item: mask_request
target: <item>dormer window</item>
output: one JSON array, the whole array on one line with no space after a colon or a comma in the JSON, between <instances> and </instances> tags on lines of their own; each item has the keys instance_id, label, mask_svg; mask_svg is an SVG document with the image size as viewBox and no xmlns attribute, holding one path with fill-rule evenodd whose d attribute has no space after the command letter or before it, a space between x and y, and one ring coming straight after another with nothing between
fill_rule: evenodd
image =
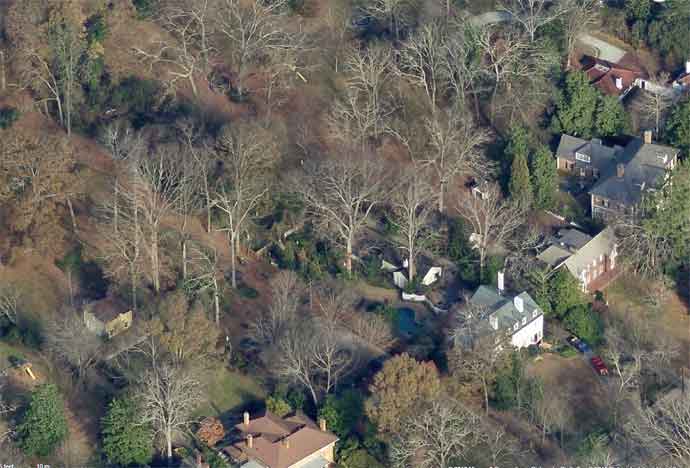
<instances>
[{"instance_id":1,"label":"dormer window","mask_svg":"<svg viewBox=\"0 0 690 468\"><path fill-rule=\"evenodd\" d=\"M517 322L516 322L513 327L513 330L516 331L517 331L519 323Z\"/></svg>"},{"instance_id":2,"label":"dormer window","mask_svg":"<svg viewBox=\"0 0 690 468\"><path fill-rule=\"evenodd\" d=\"M523 317L522 320L522 326L526 325L527 319L527 317Z\"/></svg>"},{"instance_id":3,"label":"dormer window","mask_svg":"<svg viewBox=\"0 0 690 468\"><path fill-rule=\"evenodd\" d=\"M575 155L575 159L582 162L589 163L591 162L590 156L587 155L579 152L576 152Z\"/></svg>"}]
</instances>

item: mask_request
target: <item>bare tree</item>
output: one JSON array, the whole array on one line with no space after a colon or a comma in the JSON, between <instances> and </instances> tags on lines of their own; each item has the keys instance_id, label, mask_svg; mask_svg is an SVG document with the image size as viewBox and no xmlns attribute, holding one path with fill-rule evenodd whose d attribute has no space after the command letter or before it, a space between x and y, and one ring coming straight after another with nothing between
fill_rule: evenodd
<instances>
[{"instance_id":1,"label":"bare tree","mask_svg":"<svg viewBox=\"0 0 690 468\"><path fill-rule=\"evenodd\" d=\"M207 250L194 242L191 246L189 258L191 264L190 273L186 280L186 285L192 289L199 293L210 291L213 300L215 324L219 326L220 314L220 298L222 293L223 271L219 264L216 249Z\"/></svg>"},{"instance_id":2,"label":"bare tree","mask_svg":"<svg viewBox=\"0 0 690 468\"><path fill-rule=\"evenodd\" d=\"M437 195L433 188L420 175L417 168L413 168L409 173L404 175L402 183L395 189L391 203L391 209L392 215L391 222L399 228L400 244L407 253L408 259L408 278L410 282L414 282L416 275L416 260L421 252L433 237L433 232L430 227Z\"/></svg>"},{"instance_id":3,"label":"bare tree","mask_svg":"<svg viewBox=\"0 0 690 468\"><path fill-rule=\"evenodd\" d=\"M150 71L154 72L154 67L161 64L165 67L161 69L168 77L165 81L169 91L174 94L179 80L186 80L189 84L195 97L198 93L194 75L201 70L203 57L207 57L207 52L198 50L197 21L193 16L181 16L176 13L171 13L163 16L163 26L172 34L172 39L159 41L155 51L147 51L138 47L133 47L133 52L144 62L149 64Z\"/></svg>"},{"instance_id":4,"label":"bare tree","mask_svg":"<svg viewBox=\"0 0 690 468\"><path fill-rule=\"evenodd\" d=\"M666 72L662 72L657 75L650 78L649 82L642 94L643 100L641 104L643 115L649 116L647 122L654 125L655 135L658 137L671 107L673 103L672 93L666 88L670 75Z\"/></svg>"},{"instance_id":5,"label":"bare tree","mask_svg":"<svg viewBox=\"0 0 690 468\"><path fill-rule=\"evenodd\" d=\"M367 314L367 316L360 314L355 314L349 322L348 326L352 332L365 342L370 345L383 350L388 350L396 341L392 327L389 321L379 315L373 314Z\"/></svg>"},{"instance_id":6,"label":"bare tree","mask_svg":"<svg viewBox=\"0 0 690 468\"><path fill-rule=\"evenodd\" d=\"M558 2L554 2L550 0L502 0L500 4L500 9L510 14L512 20L521 26L529 36L531 42L535 41L536 31L559 18L562 12Z\"/></svg>"},{"instance_id":7,"label":"bare tree","mask_svg":"<svg viewBox=\"0 0 690 468\"><path fill-rule=\"evenodd\" d=\"M20 306L20 295L18 290L14 286L6 285L2 285L0 288L0 316L4 316L10 323L16 325L18 321Z\"/></svg>"},{"instance_id":8,"label":"bare tree","mask_svg":"<svg viewBox=\"0 0 690 468\"><path fill-rule=\"evenodd\" d=\"M616 235L619 241L619 250L623 261L629 264L634 272L646 278L655 278L661 275L665 260L671 257L673 246L671 241L666 236L660 235L643 225L638 220L627 218L617 218L614 223Z\"/></svg>"},{"instance_id":9,"label":"bare tree","mask_svg":"<svg viewBox=\"0 0 690 468\"><path fill-rule=\"evenodd\" d=\"M271 50L283 48L291 44L290 36L283 28L287 0L279 0L268 3L260 0L221 0L216 11L216 28L227 43L227 51L237 74L237 81L236 86L238 95L243 96L245 92L244 83L248 66L259 61Z\"/></svg>"},{"instance_id":10,"label":"bare tree","mask_svg":"<svg viewBox=\"0 0 690 468\"><path fill-rule=\"evenodd\" d=\"M471 22L463 18L455 17L451 19L444 48L447 55L445 62L446 74L449 80L449 87L453 94L454 101L450 106L459 109L465 109L466 97L468 93L472 95L475 109L476 119L480 119L479 100L479 94L482 89L479 84L486 73L485 64L475 58L476 46L474 38L477 32Z\"/></svg>"},{"instance_id":11,"label":"bare tree","mask_svg":"<svg viewBox=\"0 0 690 468\"><path fill-rule=\"evenodd\" d=\"M194 421L192 414L202 400L202 387L200 383L191 371L182 367L166 362L161 362L157 359L152 362L151 368L139 379L139 386L138 399L141 403L141 414L142 422L150 423L157 435L162 435L165 441L167 459L171 461L173 456L172 445L173 438L177 432L187 429Z\"/></svg>"},{"instance_id":12,"label":"bare tree","mask_svg":"<svg viewBox=\"0 0 690 468\"><path fill-rule=\"evenodd\" d=\"M88 370L98 362L102 344L100 338L90 331L74 310L66 310L63 317L54 320L49 324L46 336L46 343L51 352L66 362L76 373L77 381L81 382Z\"/></svg>"},{"instance_id":13,"label":"bare tree","mask_svg":"<svg viewBox=\"0 0 690 468\"><path fill-rule=\"evenodd\" d=\"M326 290L321 291L313 314L307 322L291 319L291 322L282 324L284 328L280 333L280 338L274 351L278 355L273 359L275 373L307 388L317 406L321 396L333 392L343 377L352 370L354 363L354 352L346 345L342 335L345 315L352 306L350 297L342 290ZM284 313L289 318L292 313L292 303L279 298L273 317L278 312Z\"/></svg>"},{"instance_id":14,"label":"bare tree","mask_svg":"<svg viewBox=\"0 0 690 468\"><path fill-rule=\"evenodd\" d=\"M333 58L333 64L335 73L339 73L339 69L340 59L343 52L348 46L347 36L352 27L352 8L349 2L338 0L332 0L328 2L327 9L323 17L326 26L323 32L331 46L328 48L320 48L326 53L329 60Z\"/></svg>"},{"instance_id":15,"label":"bare tree","mask_svg":"<svg viewBox=\"0 0 690 468\"><path fill-rule=\"evenodd\" d=\"M429 168L434 174L438 184L437 195L440 213L445 212L445 195L449 184L458 176L462 174L485 174L492 171L492 167L488 160L482 156L482 148L489 140L489 135L487 131L474 125L471 117L461 114L459 108L450 108L426 120L426 129L429 135L429 149L419 155L413 154L413 158L417 160L422 168Z\"/></svg>"},{"instance_id":16,"label":"bare tree","mask_svg":"<svg viewBox=\"0 0 690 468\"><path fill-rule=\"evenodd\" d=\"M307 83L307 79L305 76L310 68L300 60L300 55L304 48L304 35L295 33L290 35L290 41L285 43L284 47L270 49L269 54L268 63L265 67L266 79L265 89L266 97L266 126L270 123L273 113L273 109L286 102L287 96L282 96L278 93L282 91L289 90L298 80Z\"/></svg>"},{"instance_id":17,"label":"bare tree","mask_svg":"<svg viewBox=\"0 0 690 468\"><path fill-rule=\"evenodd\" d=\"M334 139L345 145L356 143L359 152L363 153L367 150L369 138L374 134L383 117L380 113L381 109L372 107L372 102L363 97L364 93L356 88L348 88L342 97L336 100L331 110L328 120L330 130Z\"/></svg>"},{"instance_id":18,"label":"bare tree","mask_svg":"<svg viewBox=\"0 0 690 468\"><path fill-rule=\"evenodd\" d=\"M652 406L639 409L627 427L627 432L639 445L646 452L653 456L665 455L681 463L686 463L690 458L690 393L675 391L669 394L663 395Z\"/></svg>"},{"instance_id":19,"label":"bare tree","mask_svg":"<svg viewBox=\"0 0 690 468\"><path fill-rule=\"evenodd\" d=\"M431 402L428 408L418 412L408 418L401 432L392 443L390 450L390 458L394 467L401 468L412 466L420 468L433 468L450 466L452 460L462 459L464 454L479 443L479 418L459 402L447 398Z\"/></svg>"},{"instance_id":20,"label":"bare tree","mask_svg":"<svg viewBox=\"0 0 690 468\"><path fill-rule=\"evenodd\" d=\"M367 2L363 8L363 12L368 16L374 18L384 27L385 27L395 40L399 40L401 36L401 32L411 26L413 18L414 4L409 0L375 0Z\"/></svg>"},{"instance_id":21,"label":"bare tree","mask_svg":"<svg viewBox=\"0 0 690 468\"><path fill-rule=\"evenodd\" d=\"M346 256L345 265L348 273L352 274L352 260L354 243L374 206L381 201L386 174L381 164L368 158L345 157L313 163L304 163L304 173L293 181L293 189L303 197L309 213L315 216L322 231L331 235L335 241L344 244Z\"/></svg>"},{"instance_id":22,"label":"bare tree","mask_svg":"<svg viewBox=\"0 0 690 468\"><path fill-rule=\"evenodd\" d=\"M211 162L213 153L208 147L201 142L203 129L198 127L191 119L187 119L178 124L178 128L182 139L193 159L195 163L193 167L198 171L197 177L201 187L203 195L206 215L206 228L209 233L212 231L212 208L213 204L209 166Z\"/></svg>"},{"instance_id":23,"label":"bare tree","mask_svg":"<svg viewBox=\"0 0 690 468\"><path fill-rule=\"evenodd\" d=\"M182 188L186 182L184 172L174 152L171 148L159 146L155 153L149 157L131 163L131 177L129 183L130 191L125 196L125 201L131 205L137 204L139 225L142 235L142 245L149 257L149 276L155 291L160 292L161 284L160 236L164 217L172 212L179 202Z\"/></svg>"},{"instance_id":24,"label":"bare tree","mask_svg":"<svg viewBox=\"0 0 690 468\"><path fill-rule=\"evenodd\" d=\"M123 278L130 282L132 310L137 311L137 288L143 272L143 235L141 231L141 225L140 202L138 197L133 195L131 191L122 188L120 184L116 181L114 185L113 198L105 203L101 210L101 221L98 226L99 235L104 241L102 255L107 267L106 274L112 278Z\"/></svg>"},{"instance_id":25,"label":"bare tree","mask_svg":"<svg viewBox=\"0 0 690 468\"><path fill-rule=\"evenodd\" d=\"M211 44L211 37L214 32L213 16L214 12L214 0L171 0L163 11L162 22L165 27L174 33L181 28L185 29L185 34L189 39L194 48L199 51L201 59L200 70L207 74L209 65L209 54L214 50Z\"/></svg>"},{"instance_id":26,"label":"bare tree","mask_svg":"<svg viewBox=\"0 0 690 468\"><path fill-rule=\"evenodd\" d=\"M391 78L393 62L393 56L390 47L385 45L372 45L365 49L351 49L346 57L345 65L349 74L348 86L359 91L366 101L366 108L370 110L374 118L372 134L377 139L384 126L383 121L389 112L385 108L384 91Z\"/></svg>"},{"instance_id":27,"label":"bare tree","mask_svg":"<svg viewBox=\"0 0 690 468\"><path fill-rule=\"evenodd\" d=\"M458 202L458 212L469 224L477 238L476 246L479 252L480 274L483 274L486 257L490 249L499 245L510 237L524 222L524 208L518 204L502 199L500 189L495 185L489 185L482 199L464 194Z\"/></svg>"},{"instance_id":28,"label":"bare tree","mask_svg":"<svg viewBox=\"0 0 690 468\"><path fill-rule=\"evenodd\" d=\"M302 300L303 286L294 272L290 271L280 271L269 283L272 294L272 300L267 312L260 314L249 325L250 335L259 347L276 345L287 329L298 319L297 314Z\"/></svg>"},{"instance_id":29,"label":"bare tree","mask_svg":"<svg viewBox=\"0 0 690 468\"><path fill-rule=\"evenodd\" d=\"M399 54L399 72L413 84L424 90L431 113L435 113L438 100L447 90L450 79L448 75L446 41L446 32L444 26L437 22L433 22L423 26L402 44Z\"/></svg>"},{"instance_id":30,"label":"bare tree","mask_svg":"<svg viewBox=\"0 0 690 468\"><path fill-rule=\"evenodd\" d=\"M260 203L269 191L270 173L279 155L277 145L270 133L256 125L243 122L224 129L217 143L216 154L223 167L223 173L213 196L213 204L223 216L223 226L218 229L227 232L229 237L231 256L232 287L237 288L236 262L241 234L245 232L251 219L255 216Z\"/></svg>"},{"instance_id":31,"label":"bare tree","mask_svg":"<svg viewBox=\"0 0 690 468\"><path fill-rule=\"evenodd\" d=\"M563 21L566 40L566 70L570 70L572 58L577 40L581 36L589 31L589 30L598 19L598 14L600 5L598 0L564 0L562 9L563 13Z\"/></svg>"}]
</instances>

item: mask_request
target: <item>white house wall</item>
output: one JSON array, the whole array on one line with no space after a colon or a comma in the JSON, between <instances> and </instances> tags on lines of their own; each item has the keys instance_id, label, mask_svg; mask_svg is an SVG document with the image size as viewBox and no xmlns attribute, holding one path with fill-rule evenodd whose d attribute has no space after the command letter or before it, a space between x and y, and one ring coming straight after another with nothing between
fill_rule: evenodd
<instances>
[{"instance_id":1,"label":"white house wall","mask_svg":"<svg viewBox=\"0 0 690 468\"><path fill-rule=\"evenodd\" d=\"M543 338L543 314L542 314L512 335L511 342L512 345L518 348L526 347L530 345L535 344ZM535 335L537 335L537 340L535 341Z\"/></svg>"}]
</instances>

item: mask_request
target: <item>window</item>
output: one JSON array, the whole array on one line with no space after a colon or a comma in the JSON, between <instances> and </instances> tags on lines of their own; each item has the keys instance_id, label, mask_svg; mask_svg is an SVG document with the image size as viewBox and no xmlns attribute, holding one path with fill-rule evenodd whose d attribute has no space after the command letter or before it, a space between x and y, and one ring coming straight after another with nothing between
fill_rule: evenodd
<instances>
[{"instance_id":1,"label":"window","mask_svg":"<svg viewBox=\"0 0 690 468\"><path fill-rule=\"evenodd\" d=\"M524 317L522 319L522 324L523 326L526 325L527 319L528 318Z\"/></svg>"},{"instance_id":2,"label":"window","mask_svg":"<svg viewBox=\"0 0 690 468\"><path fill-rule=\"evenodd\" d=\"M517 322L516 322L513 327L513 329L515 332L518 328L519 323Z\"/></svg>"},{"instance_id":3,"label":"window","mask_svg":"<svg viewBox=\"0 0 690 468\"><path fill-rule=\"evenodd\" d=\"M576 152L575 155L576 160L581 161L586 163L590 163L591 161L590 157L589 156L582 153Z\"/></svg>"}]
</instances>

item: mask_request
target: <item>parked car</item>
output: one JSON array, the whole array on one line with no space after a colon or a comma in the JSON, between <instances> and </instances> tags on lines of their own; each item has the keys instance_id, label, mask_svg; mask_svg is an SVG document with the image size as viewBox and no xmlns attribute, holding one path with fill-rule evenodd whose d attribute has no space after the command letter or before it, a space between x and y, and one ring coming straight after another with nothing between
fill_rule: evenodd
<instances>
[{"instance_id":1,"label":"parked car","mask_svg":"<svg viewBox=\"0 0 690 468\"><path fill-rule=\"evenodd\" d=\"M591 347L584 341L573 335L567 338L567 342L574 347L579 351L586 354L592 351Z\"/></svg>"},{"instance_id":2,"label":"parked car","mask_svg":"<svg viewBox=\"0 0 690 468\"><path fill-rule=\"evenodd\" d=\"M609 371L607 367L601 357L597 356L593 356L590 360L590 361L592 365L598 373L600 375L608 375Z\"/></svg>"}]
</instances>

